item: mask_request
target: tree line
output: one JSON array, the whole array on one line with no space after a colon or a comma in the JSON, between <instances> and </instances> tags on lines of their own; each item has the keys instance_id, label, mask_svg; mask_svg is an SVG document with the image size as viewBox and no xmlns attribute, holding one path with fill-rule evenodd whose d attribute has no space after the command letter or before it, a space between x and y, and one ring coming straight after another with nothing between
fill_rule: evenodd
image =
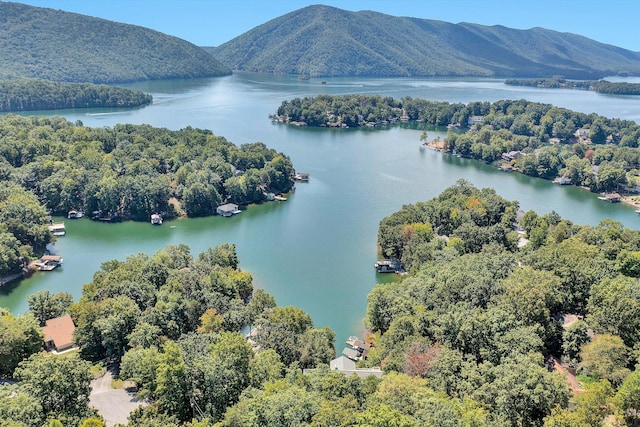
<instances>
[{"instance_id":1,"label":"tree line","mask_svg":"<svg viewBox=\"0 0 640 427\"><path fill-rule=\"evenodd\" d=\"M404 116L408 120L438 127L453 125L461 130L449 130L443 142L444 150L489 163L500 165L507 153L516 152L516 156L508 158L508 163L521 173L531 176L552 179L559 175L569 177L573 184L589 188L595 192L615 191L621 185L633 186L640 169L640 126L633 121L607 118L594 114L585 114L545 104L523 100L503 100L494 102L448 103L407 97L397 100L390 97L363 95L347 95L343 96L319 95L314 97L296 98L282 103L276 114L286 121L303 121L310 126L339 126L343 123L351 127L397 122Z\"/></svg>"},{"instance_id":2,"label":"tree line","mask_svg":"<svg viewBox=\"0 0 640 427\"><path fill-rule=\"evenodd\" d=\"M585 81L575 80L567 80L561 77L551 77L553 78L529 79L507 79L505 82L506 85L519 86L525 86L549 88L566 88L588 90L592 90L598 93L617 95L640 95L640 84L624 82L611 82L604 80L589 80Z\"/></svg>"},{"instance_id":3,"label":"tree line","mask_svg":"<svg viewBox=\"0 0 640 427\"><path fill-rule=\"evenodd\" d=\"M152 96L141 91L119 87L103 85L97 85L86 83L66 83L32 79L22 79L0 81L0 112L8 112L42 110L84 108L130 108L151 104Z\"/></svg>"}]
</instances>

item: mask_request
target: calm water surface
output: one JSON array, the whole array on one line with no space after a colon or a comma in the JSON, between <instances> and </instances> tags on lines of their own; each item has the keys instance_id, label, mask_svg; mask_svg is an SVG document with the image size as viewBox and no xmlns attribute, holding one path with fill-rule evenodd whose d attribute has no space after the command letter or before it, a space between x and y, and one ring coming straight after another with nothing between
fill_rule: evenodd
<instances>
[{"instance_id":1,"label":"calm water surface","mask_svg":"<svg viewBox=\"0 0 640 427\"><path fill-rule=\"evenodd\" d=\"M450 102L493 101L504 99L524 99L553 104L578 111L640 121L639 98L601 95L586 91L552 90L504 86L501 80L337 79L299 82L296 78L250 74L236 74L228 77L185 81L158 81L128 85L154 95L153 106L127 111L64 110L40 114L65 116L70 121L80 120L89 127L112 126L117 123L147 124L174 129L190 126L209 129L237 144L260 141L290 156L297 170L310 172L311 182L297 184L297 189L286 202L272 202L253 207L232 218L215 217L170 221L157 228L147 223L102 224L86 220L66 221L67 234L54 245L65 261L62 270L40 273L0 291L0 304L19 314L27 310L26 297L42 289L70 292L76 299L103 262L142 252L152 254L170 243L189 245L194 256L209 247L228 242L236 245L241 268L253 274L255 285L275 295L279 305L295 305L310 313L316 326L330 326L336 333L337 347L350 335L362 335L367 293L377 283L394 278L375 274L377 228L380 220L407 204L430 199L462 177L478 187L493 187L504 198L519 201L523 210L535 209L540 215L553 210L578 224L595 224L609 216L634 229L640 225L640 219L631 207L601 202L595 195L576 188L555 186L548 181L502 172L484 164L419 148L421 131L408 125L376 130L298 128L272 124L267 118L286 99L323 93L337 94L362 93L396 97L410 96ZM445 137L447 132L428 129L429 138Z\"/></svg>"}]
</instances>

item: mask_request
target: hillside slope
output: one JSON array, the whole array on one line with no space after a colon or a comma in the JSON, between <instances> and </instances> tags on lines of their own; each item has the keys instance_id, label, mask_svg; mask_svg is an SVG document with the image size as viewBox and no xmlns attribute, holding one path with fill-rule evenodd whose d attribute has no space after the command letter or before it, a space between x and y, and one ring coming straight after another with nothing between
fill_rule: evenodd
<instances>
[{"instance_id":1,"label":"hillside slope","mask_svg":"<svg viewBox=\"0 0 640 427\"><path fill-rule=\"evenodd\" d=\"M467 23L455 24L440 21L392 16L370 11L351 12L328 6L310 6L279 17L257 27L217 47L204 48L219 60L234 70L319 76L454 76L530 77L560 75L568 78L598 78L606 75L623 74L640 75L640 54L594 41L578 35L542 29L518 30L500 26L485 26Z\"/></svg>"},{"instance_id":2,"label":"hillside slope","mask_svg":"<svg viewBox=\"0 0 640 427\"><path fill-rule=\"evenodd\" d=\"M145 28L52 9L29 6L17 3L0 2L0 79L33 78L57 81L76 82L111 83L157 79L205 77L230 74L230 70L200 48L184 40Z\"/></svg>"}]
</instances>

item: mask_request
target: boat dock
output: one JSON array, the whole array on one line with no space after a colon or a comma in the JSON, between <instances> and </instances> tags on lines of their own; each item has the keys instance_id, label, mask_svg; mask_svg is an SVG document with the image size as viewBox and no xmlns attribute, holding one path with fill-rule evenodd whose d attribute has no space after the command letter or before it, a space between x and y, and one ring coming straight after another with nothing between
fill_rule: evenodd
<instances>
[{"instance_id":1,"label":"boat dock","mask_svg":"<svg viewBox=\"0 0 640 427\"><path fill-rule=\"evenodd\" d=\"M56 223L51 223L48 227L49 231L55 236L64 236L66 233L65 226L64 222L58 222Z\"/></svg>"},{"instance_id":2,"label":"boat dock","mask_svg":"<svg viewBox=\"0 0 640 427\"><path fill-rule=\"evenodd\" d=\"M155 213L151 215L150 220L151 224L156 225L162 225L163 221L161 214Z\"/></svg>"},{"instance_id":3,"label":"boat dock","mask_svg":"<svg viewBox=\"0 0 640 427\"><path fill-rule=\"evenodd\" d=\"M401 263L398 259L393 258L389 259L379 260L373 265L379 273L403 273L404 271Z\"/></svg>"},{"instance_id":4,"label":"boat dock","mask_svg":"<svg viewBox=\"0 0 640 427\"><path fill-rule=\"evenodd\" d=\"M32 262L31 265L35 267L41 271L51 271L58 267L62 265L63 261L62 257L57 255L44 255L37 261Z\"/></svg>"}]
</instances>

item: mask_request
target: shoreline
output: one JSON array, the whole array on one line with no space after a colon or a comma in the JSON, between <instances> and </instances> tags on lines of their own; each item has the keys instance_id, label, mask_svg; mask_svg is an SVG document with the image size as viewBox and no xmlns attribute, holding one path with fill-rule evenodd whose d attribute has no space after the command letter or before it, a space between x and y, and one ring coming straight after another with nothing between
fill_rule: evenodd
<instances>
[{"instance_id":1,"label":"shoreline","mask_svg":"<svg viewBox=\"0 0 640 427\"><path fill-rule=\"evenodd\" d=\"M632 207L637 210L640 210L640 195L621 195L620 203L624 204L628 206ZM421 144L423 146L440 152L444 152L444 141L439 141L431 140L433 141L428 141ZM581 188L589 192L591 192L590 188L579 186L576 187Z\"/></svg>"},{"instance_id":2,"label":"shoreline","mask_svg":"<svg viewBox=\"0 0 640 427\"><path fill-rule=\"evenodd\" d=\"M26 275L24 271L23 272L11 274L9 275L0 277L0 288L4 287L7 284L22 278L26 277Z\"/></svg>"},{"instance_id":3,"label":"shoreline","mask_svg":"<svg viewBox=\"0 0 640 427\"><path fill-rule=\"evenodd\" d=\"M640 199L640 196L622 196L621 199L621 203L625 204L632 207L636 209L640 209L640 201L633 198L637 198Z\"/></svg>"}]
</instances>

